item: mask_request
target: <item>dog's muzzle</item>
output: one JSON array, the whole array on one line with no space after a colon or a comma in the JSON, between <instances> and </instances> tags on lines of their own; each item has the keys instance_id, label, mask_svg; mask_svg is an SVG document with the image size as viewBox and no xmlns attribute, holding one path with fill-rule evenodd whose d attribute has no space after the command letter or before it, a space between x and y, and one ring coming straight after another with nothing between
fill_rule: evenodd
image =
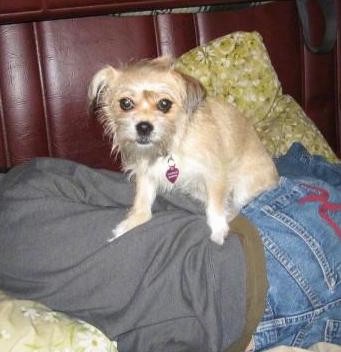
<instances>
[{"instance_id":1,"label":"dog's muzzle","mask_svg":"<svg viewBox=\"0 0 341 352\"><path fill-rule=\"evenodd\" d=\"M150 137L152 132L154 128L152 124L148 122L140 122L136 125L137 137L138 135L137 142L137 143L142 144L149 144L151 141Z\"/></svg>"}]
</instances>

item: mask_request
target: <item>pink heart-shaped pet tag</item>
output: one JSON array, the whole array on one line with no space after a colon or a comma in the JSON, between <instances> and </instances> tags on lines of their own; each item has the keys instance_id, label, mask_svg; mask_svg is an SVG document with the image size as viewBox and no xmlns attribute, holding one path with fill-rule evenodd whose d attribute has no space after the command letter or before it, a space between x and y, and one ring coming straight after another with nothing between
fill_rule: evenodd
<instances>
[{"instance_id":1,"label":"pink heart-shaped pet tag","mask_svg":"<svg viewBox=\"0 0 341 352\"><path fill-rule=\"evenodd\" d=\"M179 169L174 166L170 166L166 173L166 176L168 180L172 183L175 183L179 175Z\"/></svg>"}]
</instances>

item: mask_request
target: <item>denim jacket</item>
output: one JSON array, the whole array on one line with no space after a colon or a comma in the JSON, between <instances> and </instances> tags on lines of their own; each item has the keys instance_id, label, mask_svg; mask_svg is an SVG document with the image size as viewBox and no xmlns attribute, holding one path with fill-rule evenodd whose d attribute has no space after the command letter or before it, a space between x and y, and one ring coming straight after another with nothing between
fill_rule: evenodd
<instances>
[{"instance_id":1,"label":"denim jacket","mask_svg":"<svg viewBox=\"0 0 341 352\"><path fill-rule=\"evenodd\" d=\"M253 337L254 351L260 351L279 344L303 347L307 347L318 341L323 341L341 345L341 165L333 165L318 157L310 156L300 144L295 144L285 157L276 160L281 177L279 186L274 190L264 193L243 209L242 213L252 221L258 229L264 244L269 287L267 296L265 313Z\"/></svg>"}]
</instances>

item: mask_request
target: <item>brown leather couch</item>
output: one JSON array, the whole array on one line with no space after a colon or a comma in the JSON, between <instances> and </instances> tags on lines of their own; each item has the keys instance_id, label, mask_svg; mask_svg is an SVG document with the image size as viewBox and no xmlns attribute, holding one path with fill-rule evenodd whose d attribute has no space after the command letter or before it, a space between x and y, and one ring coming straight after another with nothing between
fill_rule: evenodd
<instances>
[{"instance_id":1,"label":"brown leather couch","mask_svg":"<svg viewBox=\"0 0 341 352\"><path fill-rule=\"evenodd\" d=\"M168 53L177 56L202 43L236 30L256 30L262 35L285 92L293 96L315 122L334 150L341 156L341 111L340 107L341 79L341 30L338 26L338 40L333 50L326 54L313 54L305 47L295 1L291 0L272 1L246 8L248 2L239 0L211 1L152 1L68 0L1 0L0 5L0 168L8 168L36 156L50 156L70 159L93 166L114 169L118 167L111 157L109 141L103 138L102 128L97 121L87 114L86 94L89 81L94 73L105 64L117 64L136 58L148 58ZM119 17L108 15L118 12L223 3L231 9L205 13L138 15ZM312 0L309 8L312 33L318 42L324 27L319 7ZM341 6L337 0L337 17L341 19Z\"/></svg>"}]
</instances>

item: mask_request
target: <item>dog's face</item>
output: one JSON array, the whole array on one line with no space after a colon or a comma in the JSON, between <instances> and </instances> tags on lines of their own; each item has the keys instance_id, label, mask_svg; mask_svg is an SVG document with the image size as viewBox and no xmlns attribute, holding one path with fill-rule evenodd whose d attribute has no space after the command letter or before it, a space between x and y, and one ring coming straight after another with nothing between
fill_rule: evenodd
<instances>
[{"instance_id":1,"label":"dog's face","mask_svg":"<svg viewBox=\"0 0 341 352\"><path fill-rule=\"evenodd\" d=\"M134 155L136 159L141 155L156 157L162 155L167 155L176 139L181 138L182 133L194 112L205 97L205 91L199 82L175 70L170 59L166 57L137 63L119 70L109 66L98 72L94 77L90 86L89 93L90 100L95 103L92 107L98 107L101 112L101 119L105 126L106 133L113 137L113 148L118 148L125 158Z\"/></svg>"}]
</instances>

